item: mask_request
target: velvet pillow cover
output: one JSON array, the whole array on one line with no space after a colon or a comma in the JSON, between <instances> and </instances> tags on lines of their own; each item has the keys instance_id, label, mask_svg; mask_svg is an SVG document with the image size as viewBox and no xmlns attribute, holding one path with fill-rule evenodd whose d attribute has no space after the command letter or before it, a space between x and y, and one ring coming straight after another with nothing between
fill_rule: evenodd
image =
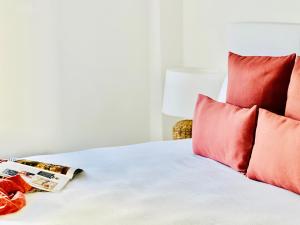
<instances>
[{"instance_id":1,"label":"velvet pillow cover","mask_svg":"<svg viewBox=\"0 0 300 225\"><path fill-rule=\"evenodd\" d=\"M256 132L255 143L253 149L252 154L246 176L252 179L264 182L287 189L300 194L300 165L299 161L300 157L300 122L283 116L280 116L263 109L259 109L259 113Z\"/></svg>"},{"instance_id":2,"label":"velvet pillow cover","mask_svg":"<svg viewBox=\"0 0 300 225\"><path fill-rule=\"evenodd\" d=\"M295 119L300 120L300 57L297 57L293 71L291 77L290 84L289 84L287 100L285 112L285 116Z\"/></svg>"},{"instance_id":3,"label":"velvet pillow cover","mask_svg":"<svg viewBox=\"0 0 300 225\"><path fill-rule=\"evenodd\" d=\"M194 153L202 156L207 157L227 165L240 172L245 172L247 169L253 145L257 116L257 106L254 106L250 109L243 108L225 103L218 102L206 96L200 94L197 101L194 114L192 134L193 149Z\"/></svg>"},{"instance_id":4,"label":"velvet pillow cover","mask_svg":"<svg viewBox=\"0 0 300 225\"><path fill-rule=\"evenodd\" d=\"M228 103L242 107L251 107L254 105L258 105L258 107L263 108L278 114L284 115L287 96L287 92L290 79L293 68L295 62L296 54L292 54L287 56L278 57L264 56L241 56L230 52L228 60L228 77L227 100Z\"/></svg>"}]
</instances>

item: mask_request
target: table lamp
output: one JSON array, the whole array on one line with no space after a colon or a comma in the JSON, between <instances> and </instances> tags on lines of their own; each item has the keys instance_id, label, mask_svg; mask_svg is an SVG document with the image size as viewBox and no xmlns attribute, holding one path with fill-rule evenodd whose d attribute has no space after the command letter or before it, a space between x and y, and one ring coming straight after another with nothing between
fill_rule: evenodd
<instances>
[{"instance_id":1,"label":"table lamp","mask_svg":"<svg viewBox=\"0 0 300 225\"><path fill-rule=\"evenodd\" d=\"M189 68L181 68L179 69L168 69L166 73L166 77L165 81L163 103L162 112L167 115L171 116L180 117L184 119L175 124L173 128L173 139L178 139L191 138L192 130L192 121L194 110L195 104L199 93L203 94L215 99L217 96L221 87L221 84L225 74L214 72L210 72L197 69Z\"/></svg>"}]
</instances>

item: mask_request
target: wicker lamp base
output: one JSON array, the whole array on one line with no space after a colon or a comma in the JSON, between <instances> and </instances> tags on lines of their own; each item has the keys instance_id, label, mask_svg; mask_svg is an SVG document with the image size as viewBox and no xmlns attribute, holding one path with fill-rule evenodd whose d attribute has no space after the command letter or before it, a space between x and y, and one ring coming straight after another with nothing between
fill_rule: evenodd
<instances>
[{"instance_id":1,"label":"wicker lamp base","mask_svg":"<svg viewBox=\"0 0 300 225\"><path fill-rule=\"evenodd\" d=\"M192 138L192 120L181 120L174 125L173 130L173 138L174 140L179 139L183 139Z\"/></svg>"}]
</instances>

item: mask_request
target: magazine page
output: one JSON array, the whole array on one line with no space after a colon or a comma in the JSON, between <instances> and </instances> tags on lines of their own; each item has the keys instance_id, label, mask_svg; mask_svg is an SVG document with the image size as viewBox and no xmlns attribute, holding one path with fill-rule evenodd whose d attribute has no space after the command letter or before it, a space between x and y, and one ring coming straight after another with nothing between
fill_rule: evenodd
<instances>
[{"instance_id":1,"label":"magazine page","mask_svg":"<svg viewBox=\"0 0 300 225\"><path fill-rule=\"evenodd\" d=\"M0 176L5 177L14 176L18 174L22 176L22 177L28 184L37 189L45 191L53 192L61 190L66 184L70 179L70 178L62 174L42 169L29 166L14 162L10 161L0 161Z\"/></svg>"},{"instance_id":2,"label":"magazine page","mask_svg":"<svg viewBox=\"0 0 300 225\"><path fill-rule=\"evenodd\" d=\"M71 168L71 167L54 164L47 163L25 159L20 159L13 161L24 165L42 169L53 172L65 175L70 179L72 179L78 174L82 172L84 170L77 168Z\"/></svg>"}]
</instances>

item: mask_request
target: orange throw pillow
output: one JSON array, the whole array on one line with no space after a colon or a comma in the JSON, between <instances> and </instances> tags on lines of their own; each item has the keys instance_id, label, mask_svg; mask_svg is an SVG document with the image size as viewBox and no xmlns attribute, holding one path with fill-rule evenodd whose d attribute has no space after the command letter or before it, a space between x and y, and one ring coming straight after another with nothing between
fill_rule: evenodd
<instances>
[{"instance_id":1,"label":"orange throw pillow","mask_svg":"<svg viewBox=\"0 0 300 225\"><path fill-rule=\"evenodd\" d=\"M298 121L281 116L275 114L263 109L260 109L258 118L255 141L249 166L247 173L247 176L252 179L268 183L276 186L281 187L300 194L300 165L299 161L300 157L300 121Z\"/></svg>"},{"instance_id":2,"label":"orange throw pillow","mask_svg":"<svg viewBox=\"0 0 300 225\"><path fill-rule=\"evenodd\" d=\"M241 56L230 52L228 62L228 78L227 103L228 103L242 107L251 107L256 104L260 107L279 114L284 115L287 96L288 87L295 60L296 54L292 54L287 56L278 57L262 56Z\"/></svg>"},{"instance_id":3,"label":"orange throw pillow","mask_svg":"<svg viewBox=\"0 0 300 225\"><path fill-rule=\"evenodd\" d=\"M202 156L207 157L227 165L240 172L245 172L247 169L253 145L257 116L257 108L255 105L250 109L243 108L225 103L218 102L206 96L200 94L197 101L194 114L192 134L193 149L194 153Z\"/></svg>"},{"instance_id":4,"label":"orange throw pillow","mask_svg":"<svg viewBox=\"0 0 300 225\"><path fill-rule=\"evenodd\" d=\"M287 102L286 105L285 116L295 119L300 120L300 57L297 57L296 61L291 77L291 79L288 90Z\"/></svg>"}]
</instances>

